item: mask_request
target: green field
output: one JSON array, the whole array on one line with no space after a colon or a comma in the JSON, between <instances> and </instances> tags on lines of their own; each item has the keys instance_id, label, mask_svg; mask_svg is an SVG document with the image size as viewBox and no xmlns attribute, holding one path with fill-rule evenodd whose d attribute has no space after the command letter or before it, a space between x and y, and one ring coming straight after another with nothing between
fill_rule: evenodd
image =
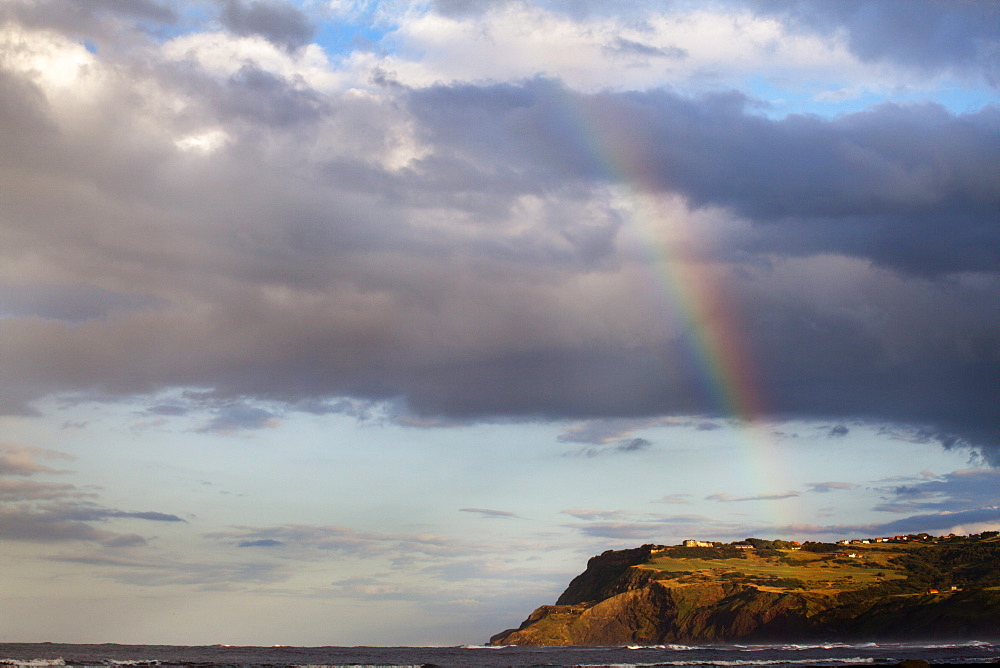
<instances>
[{"instance_id":1,"label":"green field","mask_svg":"<svg viewBox=\"0 0 1000 668\"><path fill-rule=\"evenodd\" d=\"M779 589L795 588L795 581L799 581L802 588L835 590L854 589L894 579L903 579L907 576L889 564L889 559L899 552L869 548L865 549L848 548L841 554L819 554L794 550L780 550L777 556L758 556L752 550L738 558L719 559L689 558L677 556L678 550L672 550L670 555L655 556L640 568L663 572L665 579L676 579L669 574L676 574L677 578L697 579L701 576L714 578L727 577L751 580L760 586L772 584ZM859 557L852 558L845 556L852 551Z\"/></svg>"}]
</instances>

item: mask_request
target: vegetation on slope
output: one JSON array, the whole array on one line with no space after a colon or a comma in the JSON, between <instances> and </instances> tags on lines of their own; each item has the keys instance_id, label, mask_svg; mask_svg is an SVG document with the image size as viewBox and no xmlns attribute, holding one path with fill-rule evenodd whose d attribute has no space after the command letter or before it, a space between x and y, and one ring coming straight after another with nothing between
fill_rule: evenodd
<instances>
[{"instance_id":1,"label":"vegetation on slope","mask_svg":"<svg viewBox=\"0 0 1000 668\"><path fill-rule=\"evenodd\" d=\"M880 542L855 542L847 545L750 539L729 545L669 546L646 545L632 550L609 551L590 560L586 571L573 580L556 605L539 608L516 630L505 631L491 639L496 644L612 644L820 637L865 638L885 637L1000 636L1000 537L991 532L980 536L939 538L921 535Z\"/></svg>"}]
</instances>

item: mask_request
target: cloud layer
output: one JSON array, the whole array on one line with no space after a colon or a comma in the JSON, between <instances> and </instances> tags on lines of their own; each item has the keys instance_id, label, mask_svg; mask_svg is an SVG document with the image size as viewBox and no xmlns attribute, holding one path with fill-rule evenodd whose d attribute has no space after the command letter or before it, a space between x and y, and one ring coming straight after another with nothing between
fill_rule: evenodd
<instances>
[{"instance_id":1,"label":"cloud layer","mask_svg":"<svg viewBox=\"0 0 1000 668\"><path fill-rule=\"evenodd\" d=\"M155 32L183 19L160 3L92 3L71 27L46 2L9 4L0 33L0 176L7 185L0 215L0 409L16 414L52 393L151 394L170 388L199 388L222 409L205 431L268 427L278 416L244 402L269 399L292 407L339 397L394 402L417 416L454 418L721 415L731 412L733 392L750 416L871 419L915 423L947 445L970 441L995 457L1000 439L1000 285L1000 180L1000 112L994 105L957 112L939 103L886 103L831 118L804 113L775 117L748 91L676 92L666 86L629 90L578 85L560 69L498 81L441 71L433 84L407 66L407 49L436 31L488 25L501 42L512 16L533 12L558 25L608 22L600 7L585 5L575 14L562 4L446 3L392 34L398 48L381 62L358 50L337 63L314 43L314 18L288 3L212 2L217 28L164 39ZM850 2L813 14L814 3L747 3L745 36L767 24L812 40L832 27L858 68L884 62L917 76L991 77L997 17L982 4L919 3L908 15ZM665 41L673 25L638 2L627 10L647 18L648 36L619 36L593 52L612 66L624 57L680 64L703 57L686 46ZM922 38L897 29L877 41L863 19L887 26L904 17ZM636 439L616 446L624 452L645 447Z\"/></svg>"}]
</instances>

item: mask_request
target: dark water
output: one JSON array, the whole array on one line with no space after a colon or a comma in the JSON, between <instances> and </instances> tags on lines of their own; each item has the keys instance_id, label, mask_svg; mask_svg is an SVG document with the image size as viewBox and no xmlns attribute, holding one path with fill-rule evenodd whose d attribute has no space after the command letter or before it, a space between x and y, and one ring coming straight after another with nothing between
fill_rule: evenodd
<instances>
[{"instance_id":1,"label":"dark water","mask_svg":"<svg viewBox=\"0 0 1000 668\"><path fill-rule=\"evenodd\" d=\"M226 646L86 645L40 643L28 644L0 643L0 666L161 666L165 667L368 666L418 666L431 665L455 667L602 666L865 666L888 666L909 659L921 659L933 664L1000 664L1000 645L999 641L978 641L909 643L711 645L697 646L672 645L633 647L401 647L248 647Z\"/></svg>"}]
</instances>

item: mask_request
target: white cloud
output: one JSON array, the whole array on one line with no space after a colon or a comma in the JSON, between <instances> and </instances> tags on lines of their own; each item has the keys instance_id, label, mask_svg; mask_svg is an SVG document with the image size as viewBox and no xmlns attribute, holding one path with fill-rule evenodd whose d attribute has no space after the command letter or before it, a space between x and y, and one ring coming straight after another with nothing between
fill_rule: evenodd
<instances>
[{"instance_id":1,"label":"white cloud","mask_svg":"<svg viewBox=\"0 0 1000 668\"><path fill-rule=\"evenodd\" d=\"M83 45L57 33L44 30L28 30L12 22L0 26L0 62L4 67L20 73L30 73L35 82L48 92L53 93L71 92L74 96L86 96L88 89L93 83L100 68L99 62Z\"/></svg>"},{"instance_id":2,"label":"white cloud","mask_svg":"<svg viewBox=\"0 0 1000 668\"><path fill-rule=\"evenodd\" d=\"M310 44L291 53L257 35L236 36L223 32L198 32L183 35L166 42L162 47L163 57L170 61L195 63L206 72L216 77L232 77L249 65L317 90L332 90L338 88L346 78L331 64L324 50L318 44Z\"/></svg>"},{"instance_id":3,"label":"white cloud","mask_svg":"<svg viewBox=\"0 0 1000 668\"><path fill-rule=\"evenodd\" d=\"M559 78L579 90L640 89L662 86L684 88L731 87L752 76L777 83L791 79L871 80L887 71L884 66L864 65L848 51L842 35L796 34L778 20L745 12L733 14L714 9L668 12L651 10L643 16L592 16L580 18L519 2L499 4L477 16L445 16L431 11L412 17L387 37L393 48L383 65L407 85L424 86L443 81L491 81L529 78L540 75Z\"/></svg>"},{"instance_id":4,"label":"white cloud","mask_svg":"<svg viewBox=\"0 0 1000 668\"><path fill-rule=\"evenodd\" d=\"M211 154L226 144L230 137L223 129L215 128L181 137L175 140L175 144L179 150L205 154Z\"/></svg>"}]
</instances>

